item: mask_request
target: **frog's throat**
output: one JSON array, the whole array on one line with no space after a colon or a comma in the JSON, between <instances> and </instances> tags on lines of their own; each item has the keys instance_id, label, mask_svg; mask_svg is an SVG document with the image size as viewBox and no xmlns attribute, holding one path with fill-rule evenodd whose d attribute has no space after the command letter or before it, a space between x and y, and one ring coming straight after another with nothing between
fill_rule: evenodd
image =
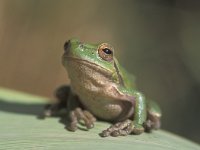
<instances>
[{"instance_id":1,"label":"frog's throat","mask_svg":"<svg viewBox=\"0 0 200 150\"><path fill-rule=\"evenodd\" d=\"M76 61L85 65L93 67L95 66L102 69L102 71L104 71L108 73L113 74L113 72L112 71L105 68L95 63L93 63L87 60L81 59L76 57L68 56L63 56L63 60L66 61L66 60L69 61L73 61L71 60Z\"/></svg>"},{"instance_id":2,"label":"frog's throat","mask_svg":"<svg viewBox=\"0 0 200 150\"><path fill-rule=\"evenodd\" d=\"M81 59L76 57L68 56L64 55L63 57L63 61L75 61L83 64L87 66L91 67L95 69L98 68L98 70L100 70L108 75L108 74L112 75L116 73L118 77L119 84L122 86L126 86L124 84L124 82L121 75L119 71L119 68L117 66L115 60L114 62L114 66L113 66L115 69L115 71L112 71L99 65L95 63L93 63L87 60Z\"/></svg>"}]
</instances>

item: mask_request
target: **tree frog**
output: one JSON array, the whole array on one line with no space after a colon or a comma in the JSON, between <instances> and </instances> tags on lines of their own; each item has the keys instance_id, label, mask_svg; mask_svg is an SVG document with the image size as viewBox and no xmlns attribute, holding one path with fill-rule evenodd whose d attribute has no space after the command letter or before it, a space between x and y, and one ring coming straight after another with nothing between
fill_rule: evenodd
<instances>
[{"instance_id":1,"label":"tree frog","mask_svg":"<svg viewBox=\"0 0 200 150\"><path fill-rule=\"evenodd\" d=\"M64 53L62 57L62 64L66 69L71 82L70 81L70 86L62 86L55 92L59 102L46 108L45 115L48 116L56 115L55 114L65 107L67 111L66 115L67 123L66 128L71 131L76 131L78 123L82 121L84 125L88 130L94 127L94 122L98 119L110 122L113 124L99 134L103 137L112 136L123 136L131 134L140 134L145 131L149 131L160 128L160 124L161 112L159 106L154 101L148 100L145 97L141 92L137 90L135 83L135 78L124 69L119 63L114 54L114 47L107 43L93 44L89 44L81 42L77 39L71 39L64 44Z\"/></svg>"}]
</instances>

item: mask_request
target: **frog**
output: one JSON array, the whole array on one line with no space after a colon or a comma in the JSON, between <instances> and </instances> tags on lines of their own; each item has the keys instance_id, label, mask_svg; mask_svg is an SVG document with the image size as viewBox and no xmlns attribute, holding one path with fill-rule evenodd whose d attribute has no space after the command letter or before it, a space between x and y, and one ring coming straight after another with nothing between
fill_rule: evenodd
<instances>
[{"instance_id":1,"label":"frog","mask_svg":"<svg viewBox=\"0 0 200 150\"><path fill-rule=\"evenodd\" d=\"M143 93L138 90L135 81L135 77L124 69L120 64L116 58L114 48L111 44L107 43L90 44L79 41L77 38L73 38L64 43L64 53L62 56L62 63L68 74L70 81L70 85L62 86L56 90L55 94L58 100L57 103L50 105L45 109L45 116L52 116L58 113L62 109L66 109L66 128L70 131L76 131L80 122L88 130L93 128L96 120L100 120L110 122L112 125L98 134L102 137L114 136L112 137L124 136L132 134L138 135L144 132L150 132L154 129L156 130L160 128L161 124L161 118L162 114L160 108L156 102L145 98Z\"/></svg>"}]
</instances>

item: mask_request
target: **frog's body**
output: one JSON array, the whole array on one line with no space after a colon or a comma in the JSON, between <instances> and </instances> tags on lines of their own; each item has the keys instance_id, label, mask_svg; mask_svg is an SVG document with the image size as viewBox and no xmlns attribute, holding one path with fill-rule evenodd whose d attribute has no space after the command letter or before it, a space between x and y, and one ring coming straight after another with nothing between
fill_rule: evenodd
<instances>
[{"instance_id":1,"label":"frog's body","mask_svg":"<svg viewBox=\"0 0 200 150\"><path fill-rule=\"evenodd\" d=\"M68 67L69 76L71 80L71 87L72 91L78 95L80 100L85 107L89 110L96 116L101 119L110 121L127 119L131 114L130 113L125 116L120 116L121 113L122 115L123 110L127 109L126 103L130 106L132 105L129 101L125 102L125 98L123 102L122 100L121 102L120 97L126 96L123 94L121 94L116 90L119 83L115 83L112 79L113 73L95 64L87 62L88 61L71 58L68 57L67 62L67 64L71 67ZM133 107L130 107L130 112L131 111ZM81 73L76 73L79 72Z\"/></svg>"},{"instance_id":2,"label":"frog's body","mask_svg":"<svg viewBox=\"0 0 200 150\"><path fill-rule=\"evenodd\" d=\"M81 119L84 120L86 127L89 128L93 127L93 123L96 117L108 121L117 123L101 133L101 135L106 136L113 135L111 136L125 135L132 133L139 134L145 130L155 129L159 128L161 113L159 107L153 102L147 102L144 96L140 92L136 91L134 77L127 73L120 65L114 55L114 50L112 46L106 43L100 44L88 44L82 43L75 39L72 39L65 44L65 52L63 56L63 64L67 70L71 81L70 88L70 94L66 95L67 102L69 123L68 128L70 130L75 131L77 122ZM78 103L76 102L81 103L82 109ZM81 110L86 109L87 111Z\"/></svg>"}]
</instances>

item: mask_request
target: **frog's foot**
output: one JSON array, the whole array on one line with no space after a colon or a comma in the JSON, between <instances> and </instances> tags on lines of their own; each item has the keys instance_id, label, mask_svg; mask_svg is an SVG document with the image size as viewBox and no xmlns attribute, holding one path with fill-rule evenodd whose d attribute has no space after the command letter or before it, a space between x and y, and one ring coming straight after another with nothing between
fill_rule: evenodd
<instances>
[{"instance_id":1,"label":"frog's foot","mask_svg":"<svg viewBox=\"0 0 200 150\"><path fill-rule=\"evenodd\" d=\"M61 108L62 110L62 105L61 107L60 103L55 103L57 104L47 104L45 107L45 109L43 115L44 117L48 117L55 116L59 115Z\"/></svg>"},{"instance_id":2,"label":"frog's foot","mask_svg":"<svg viewBox=\"0 0 200 150\"><path fill-rule=\"evenodd\" d=\"M82 110L82 109L78 107L79 108L77 108L69 113L69 122L66 127L69 131L76 131L77 129L77 125L79 122L80 124L82 120L83 121L83 125L88 129L90 129L94 127L94 123L96 120L96 119L90 112L86 110Z\"/></svg>"},{"instance_id":3,"label":"frog's foot","mask_svg":"<svg viewBox=\"0 0 200 150\"><path fill-rule=\"evenodd\" d=\"M132 121L127 119L128 120L126 120L122 122L117 123L111 126L107 129L101 132L103 133L100 133L100 136L104 137L111 136L115 136L113 137L120 136L124 136L128 135L132 133L136 134L140 134L140 133L144 132L144 128L140 125L135 125Z\"/></svg>"},{"instance_id":4,"label":"frog's foot","mask_svg":"<svg viewBox=\"0 0 200 150\"><path fill-rule=\"evenodd\" d=\"M160 123L160 119L158 118L155 119L154 117L154 120L152 120L148 119L144 124L143 126L144 126L146 132L151 132L153 128L154 129L156 130L160 128L161 124Z\"/></svg>"}]
</instances>

